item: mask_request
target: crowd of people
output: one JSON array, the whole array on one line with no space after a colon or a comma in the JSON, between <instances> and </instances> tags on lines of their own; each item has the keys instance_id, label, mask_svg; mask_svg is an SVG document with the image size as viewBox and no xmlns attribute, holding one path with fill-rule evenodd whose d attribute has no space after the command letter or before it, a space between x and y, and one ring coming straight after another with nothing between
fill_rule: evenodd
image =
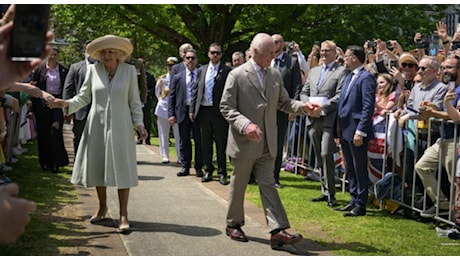
<instances>
[{"instance_id":1,"label":"crowd of people","mask_svg":"<svg viewBox=\"0 0 460 260\"><path fill-rule=\"evenodd\" d=\"M452 182L457 175L453 170L458 158L448 155L455 154L454 123L447 123L444 131L427 128L426 121L430 118L460 121L459 103L460 95L460 57L453 42L460 41L460 32L448 37L445 23L438 23L436 32L440 40L438 55L429 55L425 47L417 45L416 50L406 51L397 41L377 39L342 49L332 39L315 43L306 59L296 42L285 42L281 34L257 33L247 49L233 52L229 63L223 63L224 51L220 43L211 43L207 50L208 60L201 65L192 44L185 43L179 47L180 60L175 57L165 57L167 73L157 79L145 70L145 60L132 57L133 45L130 39L112 35L103 36L86 43L84 60L67 67L58 62L59 49L47 47L45 60L37 59L30 62L10 62L6 54L7 45L15 6L11 5L0 26L0 59L2 70L0 77L0 101L5 112L0 114L0 138L5 144L0 151L0 182L7 184L0 187L0 200L12 205L10 211L0 209L0 228L6 231L0 237L0 243L9 243L16 240L30 219L27 214L35 209L35 203L17 198L19 188L4 174L25 150L21 146L36 130L40 168L57 174L69 161L63 142L62 128L65 121L73 123L75 158L71 183L96 188L99 204L98 210L90 219L91 223L102 222L107 212L107 186L117 187L120 212L118 230L123 233L129 230L128 210L129 190L138 185L134 133L137 133L137 144L151 144L151 108L157 118L161 163L170 163L169 148L172 128L180 170L177 177L191 176L190 167L203 183L212 181L216 170L219 184L231 186L225 232L234 241L247 242L248 238L242 229L244 225L244 195L248 184L256 182L259 187L262 204L270 234L270 246L274 249L301 241L303 235L287 233L290 224L277 190L283 187L281 174L288 131L304 127L313 149L310 153L320 174L321 194L311 202L327 202L327 206L343 212L344 217L365 216L369 197L369 147L377 145L375 124L391 114L401 130L412 129L421 133L417 143L405 139L405 146L417 146L420 153L392 154L389 159L403 161L395 170L404 180L406 186L417 193L427 192L429 206L419 214L427 218L442 215L455 205L455 222L460 220L460 197L458 191L452 199L443 191L438 191L437 174L440 163ZM335 196L335 180L336 174L334 157L337 147L341 148L351 201L339 208ZM414 42L420 42L421 34L414 35ZM288 128L290 122L305 122ZM427 130L433 142L428 144ZM444 160L437 160L442 151ZM229 160L232 172L227 173ZM30 120L29 112L33 113L34 120Z\"/></svg>"}]
</instances>

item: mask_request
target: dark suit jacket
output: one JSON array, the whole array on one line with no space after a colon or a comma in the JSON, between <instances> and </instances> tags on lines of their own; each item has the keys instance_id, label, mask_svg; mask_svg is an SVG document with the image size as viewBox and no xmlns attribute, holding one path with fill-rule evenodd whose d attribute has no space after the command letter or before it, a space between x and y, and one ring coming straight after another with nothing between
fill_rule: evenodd
<instances>
[{"instance_id":1,"label":"dark suit jacket","mask_svg":"<svg viewBox=\"0 0 460 260\"><path fill-rule=\"evenodd\" d=\"M344 81L338 104L338 116L339 126L338 133L340 137L347 141L353 141L354 133L358 130L367 134L367 138L372 139L374 135L372 129L372 117L375 109L376 81L375 76L361 67L354 81L349 86L348 84L351 78L351 72Z\"/></svg>"},{"instance_id":2,"label":"dark suit jacket","mask_svg":"<svg viewBox=\"0 0 460 260\"><path fill-rule=\"evenodd\" d=\"M46 73L47 75L46 61L43 61L30 75L26 81L26 82L35 81L37 82L37 87L46 92ZM32 108L34 112L37 116L41 116L49 112L49 108L43 103L42 99L38 98L31 98L32 104ZM65 79L69 71L68 68L59 63L58 64L60 77L61 87L63 89ZM60 97L62 97L62 93Z\"/></svg>"},{"instance_id":3,"label":"dark suit jacket","mask_svg":"<svg viewBox=\"0 0 460 260\"><path fill-rule=\"evenodd\" d=\"M195 85L192 91L192 99L189 112L195 114L197 117L199 112L201 102L205 91L206 81L206 73L209 67L209 63L198 68L197 76L197 80ZM226 79L228 74L232 69L221 62L219 66L217 74L215 78L215 83L213 89L213 104L212 109L215 114L221 116L220 109L220 102L225 84Z\"/></svg>"},{"instance_id":4,"label":"dark suit jacket","mask_svg":"<svg viewBox=\"0 0 460 260\"><path fill-rule=\"evenodd\" d=\"M171 70L171 74L170 72L171 77L172 77L177 74L181 72L186 70L186 67L184 62L183 61L179 63L174 65L173 66Z\"/></svg>"},{"instance_id":5,"label":"dark suit jacket","mask_svg":"<svg viewBox=\"0 0 460 260\"><path fill-rule=\"evenodd\" d=\"M286 53L284 53L282 58L281 58L278 70L280 71L283 80L284 86L288 92L290 98L297 99L300 92L302 88L300 67L297 59L292 57Z\"/></svg>"},{"instance_id":6,"label":"dark suit jacket","mask_svg":"<svg viewBox=\"0 0 460 260\"><path fill-rule=\"evenodd\" d=\"M173 76L170 83L170 88L168 108L168 117L172 117L172 116L176 117L176 122L181 123L184 119L184 118L189 116L189 112L186 108L186 84L187 70L183 70L183 71Z\"/></svg>"},{"instance_id":7,"label":"dark suit jacket","mask_svg":"<svg viewBox=\"0 0 460 260\"><path fill-rule=\"evenodd\" d=\"M79 93L81 86L82 86L86 76L86 71L87 65L86 60L82 60L82 61L75 63L70 66L69 72L66 77L63 88L63 99L69 99L73 97ZM90 108L90 105L88 105L79 110L73 115L76 120L85 120L87 116L88 112Z\"/></svg>"}]
</instances>

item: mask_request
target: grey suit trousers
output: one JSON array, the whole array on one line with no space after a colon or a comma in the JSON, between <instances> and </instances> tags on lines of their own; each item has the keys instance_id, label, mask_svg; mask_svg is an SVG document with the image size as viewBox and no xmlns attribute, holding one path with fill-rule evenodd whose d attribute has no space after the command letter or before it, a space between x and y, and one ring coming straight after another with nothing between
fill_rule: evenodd
<instances>
[{"instance_id":1,"label":"grey suit trousers","mask_svg":"<svg viewBox=\"0 0 460 260\"><path fill-rule=\"evenodd\" d=\"M230 197L227 215L227 226L233 226L238 225L243 226L245 222L244 205L244 198L251 172L253 171L258 184L263 208L269 231L272 231L276 229L286 229L290 227L286 213L274 184L275 184L273 173L274 163L274 158L266 151L260 158L256 159L236 158L232 158L233 171L230 183Z\"/></svg>"}]
</instances>

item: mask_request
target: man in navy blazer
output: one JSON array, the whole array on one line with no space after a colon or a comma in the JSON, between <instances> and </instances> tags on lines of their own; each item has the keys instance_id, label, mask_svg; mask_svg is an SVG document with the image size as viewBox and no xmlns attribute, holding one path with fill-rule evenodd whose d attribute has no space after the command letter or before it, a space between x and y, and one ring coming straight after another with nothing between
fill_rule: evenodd
<instances>
[{"instance_id":1,"label":"man in navy blazer","mask_svg":"<svg viewBox=\"0 0 460 260\"><path fill-rule=\"evenodd\" d=\"M345 166L345 170L349 183L349 190L351 197L351 202L342 208L336 210L349 211L343 214L345 217L354 216L362 216L366 214L366 206L368 198L368 189L369 183L367 167L368 160L367 153L369 140L373 138L372 125L372 116L374 112L376 95L376 79L372 74L364 69L363 64L365 60L365 52L363 48L359 46L352 45L347 48L344 57L344 66L352 72L344 79L338 104L337 134L341 139L341 144Z\"/></svg>"},{"instance_id":2,"label":"man in navy blazer","mask_svg":"<svg viewBox=\"0 0 460 260\"><path fill-rule=\"evenodd\" d=\"M182 168L177 174L178 177L190 175L189 170L191 166L192 156L191 131L192 132L195 143L195 168L197 177L203 177L204 175L202 170L203 164L201 137L201 132L198 123L190 120L189 114L191 101L192 91L197 74L197 57L195 49L190 49L185 52L184 61L187 66L185 70L173 76L171 81L168 108L168 121L171 126L178 122L180 140L180 153L179 158Z\"/></svg>"},{"instance_id":3,"label":"man in navy blazer","mask_svg":"<svg viewBox=\"0 0 460 260\"><path fill-rule=\"evenodd\" d=\"M215 168L213 164L213 141L216 145L217 169L220 184L227 185L227 176L226 163L227 165L226 147L228 135L228 123L221 114L219 106L227 76L232 69L221 62L222 55L222 48L220 44L213 43L209 46L208 53L209 63L198 68L197 80L192 92L192 99L190 107L190 120L194 121L196 120L200 127L202 135L201 137L202 143L204 167L205 167L205 175L202 179L202 183L212 181L213 172Z\"/></svg>"}]
</instances>

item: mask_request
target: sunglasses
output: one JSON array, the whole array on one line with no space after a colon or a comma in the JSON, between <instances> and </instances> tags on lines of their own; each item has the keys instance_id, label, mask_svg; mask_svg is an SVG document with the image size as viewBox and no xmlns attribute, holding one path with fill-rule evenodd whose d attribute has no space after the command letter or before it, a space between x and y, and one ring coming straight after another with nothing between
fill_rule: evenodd
<instances>
[{"instance_id":1,"label":"sunglasses","mask_svg":"<svg viewBox=\"0 0 460 260\"><path fill-rule=\"evenodd\" d=\"M209 52L213 55L220 55L221 53L222 52L215 51L211 51Z\"/></svg>"},{"instance_id":2,"label":"sunglasses","mask_svg":"<svg viewBox=\"0 0 460 260\"><path fill-rule=\"evenodd\" d=\"M194 56L190 56L188 57L184 57L188 60L194 60L197 58Z\"/></svg>"},{"instance_id":3,"label":"sunglasses","mask_svg":"<svg viewBox=\"0 0 460 260\"><path fill-rule=\"evenodd\" d=\"M428 69L431 69L429 68L420 66L419 68L418 66L419 71L421 69L423 72Z\"/></svg>"},{"instance_id":4,"label":"sunglasses","mask_svg":"<svg viewBox=\"0 0 460 260\"><path fill-rule=\"evenodd\" d=\"M440 68L443 70L450 69L448 70L452 69L456 69L458 67L454 66L445 66Z\"/></svg>"},{"instance_id":5,"label":"sunglasses","mask_svg":"<svg viewBox=\"0 0 460 260\"><path fill-rule=\"evenodd\" d=\"M417 66L416 64L410 63L403 63L400 65L404 68L409 67L409 68L413 68Z\"/></svg>"}]
</instances>

